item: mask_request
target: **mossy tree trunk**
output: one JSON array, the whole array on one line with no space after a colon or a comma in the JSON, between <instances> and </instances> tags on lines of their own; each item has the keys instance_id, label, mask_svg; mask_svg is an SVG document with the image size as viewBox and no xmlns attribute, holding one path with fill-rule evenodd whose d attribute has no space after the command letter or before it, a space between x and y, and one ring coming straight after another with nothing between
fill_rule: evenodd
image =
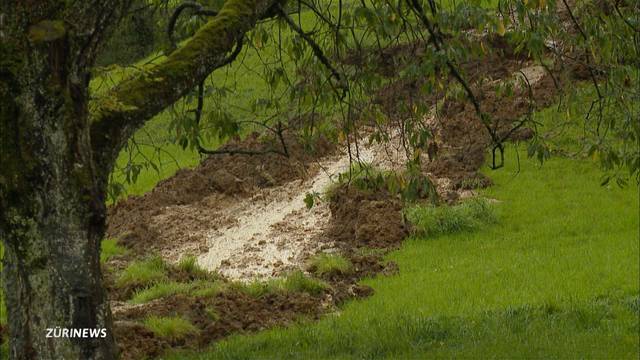
<instances>
[{"instance_id":1,"label":"mossy tree trunk","mask_svg":"<svg viewBox=\"0 0 640 360\"><path fill-rule=\"evenodd\" d=\"M48 328L71 329L111 329L111 317L106 295L102 285L99 257L100 242L104 234L105 214L104 193L108 170L97 168L91 145L88 106L89 67L95 57L99 35L116 14L118 4L112 3L112 15L98 13L108 9L95 4L71 4L67 9L58 2L33 2L2 9L4 23L0 75L0 134L2 141L0 164L0 235L5 249L4 268L2 276L7 307L11 357L17 359L115 359L114 339L109 330L104 337L82 338L68 336L48 337ZM74 14L82 14L73 24L69 21Z\"/></svg>"},{"instance_id":2,"label":"mossy tree trunk","mask_svg":"<svg viewBox=\"0 0 640 360\"><path fill-rule=\"evenodd\" d=\"M228 0L219 14L182 47L152 69L117 86L103 98L89 101L90 69L109 26L116 21L129 5L129 0L97 1L66 1L53 0L32 2L12 1L0 2L0 168L0 239L5 248L3 282L7 308L11 359L111 359L116 357L109 306L102 282L99 258L100 242L104 234L106 211L104 201L107 178L122 144L147 120L183 96L215 69L226 64L225 59L240 38L255 25L257 20L275 12L269 10L277 0ZM47 337L47 329L57 327L69 329L107 328L106 337L93 338Z\"/></svg>"}]
</instances>

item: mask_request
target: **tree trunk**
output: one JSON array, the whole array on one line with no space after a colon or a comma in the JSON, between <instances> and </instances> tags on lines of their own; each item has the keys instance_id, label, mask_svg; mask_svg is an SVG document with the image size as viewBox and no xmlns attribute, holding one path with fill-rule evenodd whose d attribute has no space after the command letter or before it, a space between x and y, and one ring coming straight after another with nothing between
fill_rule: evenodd
<instances>
[{"instance_id":1,"label":"tree trunk","mask_svg":"<svg viewBox=\"0 0 640 360\"><path fill-rule=\"evenodd\" d=\"M115 357L109 306L102 285L99 258L100 242L104 234L105 212L104 198L108 174L123 143L147 120L180 98L217 68L227 64L227 55L259 19L274 16L273 5L285 0L228 0L215 18L204 26L185 44L156 66L120 84L91 104L91 117L88 113L89 72L108 27L116 22L130 5L130 0L76 1L0 1L0 239L5 247L3 279L7 307L11 357L17 359L110 359ZM70 329L107 329L106 337L90 338L70 337ZM47 329L60 327L61 337L48 337Z\"/></svg>"},{"instance_id":2,"label":"tree trunk","mask_svg":"<svg viewBox=\"0 0 640 360\"><path fill-rule=\"evenodd\" d=\"M10 342L10 358L18 359L115 359L114 341L111 331L111 315L106 295L103 289L99 257L100 242L104 234L105 213L104 196L106 179L109 169L96 169L91 148L88 118L88 76L86 66L80 66L74 52L76 48L55 22L48 22L31 32L29 42L0 43L0 130L0 238L5 249L2 279L8 312L8 326ZM77 334L71 329L107 329L93 338L79 337L91 334Z\"/></svg>"}]
</instances>

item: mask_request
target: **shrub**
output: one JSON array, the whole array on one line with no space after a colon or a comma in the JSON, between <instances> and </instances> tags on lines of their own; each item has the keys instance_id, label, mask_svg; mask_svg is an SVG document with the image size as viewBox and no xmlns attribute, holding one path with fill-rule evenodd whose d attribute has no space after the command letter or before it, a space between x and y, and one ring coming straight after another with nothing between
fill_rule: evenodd
<instances>
[{"instance_id":1,"label":"shrub","mask_svg":"<svg viewBox=\"0 0 640 360\"><path fill-rule=\"evenodd\" d=\"M353 265L349 260L340 255L322 253L313 257L310 261L310 268L316 276L321 277L336 274L347 274L352 272Z\"/></svg>"},{"instance_id":2,"label":"shrub","mask_svg":"<svg viewBox=\"0 0 640 360\"><path fill-rule=\"evenodd\" d=\"M116 286L120 287L129 286L138 286L149 285L166 279L167 266L162 258L158 256L155 256L148 259L131 263L120 275L116 282Z\"/></svg>"},{"instance_id":3,"label":"shrub","mask_svg":"<svg viewBox=\"0 0 640 360\"><path fill-rule=\"evenodd\" d=\"M199 331L190 321L180 316L170 317L166 317L150 316L144 320L144 326L151 331L157 336L171 340L177 340L182 339L189 335L197 334Z\"/></svg>"},{"instance_id":4,"label":"shrub","mask_svg":"<svg viewBox=\"0 0 640 360\"><path fill-rule=\"evenodd\" d=\"M454 206L448 206L436 207L429 205L418 205L405 210L407 218L414 226L414 233L418 235L431 236L435 236L463 231L468 231L473 230L484 224L494 223L496 219L495 213L489 203L483 199L473 199Z\"/></svg>"}]
</instances>

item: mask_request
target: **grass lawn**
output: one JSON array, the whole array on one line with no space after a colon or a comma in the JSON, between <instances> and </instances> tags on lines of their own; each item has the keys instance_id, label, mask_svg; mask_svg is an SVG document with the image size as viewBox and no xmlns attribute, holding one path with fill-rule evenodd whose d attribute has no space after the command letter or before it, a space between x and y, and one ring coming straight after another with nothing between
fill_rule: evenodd
<instances>
[{"instance_id":1,"label":"grass lawn","mask_svg":"<svg viewBox=\"0 0 640 360\"><path fill-rule=\"evenodd\" d=\"M297 358L301 359L404 358L564 358L637 359L639 354L639 279L638 188L634 185L624 188L600 186L601 170L593 162L554 158L541 166L522 155L519 174L514 147L508 150L507 167L497 171L486 171L496 184L483 192L483 196L499 200L494 206L498 222L475 231L410 239L388 257L399 264L400 275L366 280L376 291L370 299L348 303L340 313L329 316L317 323L302 323L289 328L266 331L252 336L234 336L215 345L206 352L173 355L172 359L196 359Z\"/></svg>"}]
</instances>

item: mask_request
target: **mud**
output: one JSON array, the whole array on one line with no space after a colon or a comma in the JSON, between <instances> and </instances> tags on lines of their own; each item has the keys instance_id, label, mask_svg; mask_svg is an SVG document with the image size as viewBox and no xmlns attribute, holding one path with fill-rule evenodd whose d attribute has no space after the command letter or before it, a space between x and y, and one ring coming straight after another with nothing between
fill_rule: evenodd
<instances>
[{"instance_id":1,"label":"mud","mask_svg":"<svg viewBox=\"0 0 640 360\"><path fill-rule=\"evenodd\" d=\"M336 149L327 140L320 138L309 152L294 136L286 136L288 157L273 153L250 156L237 154L231 155L214 155L209 157L194 169L182 169L170 178L161 182L150 192L142 196L132 196L108 209L107 236L115 237L135 254L143 254L153 252L162 252L168 248L179 248L178 244L187 244L196 243L200 245L191 252L201 252L205 236L204 231L226 226L233 223L235 219L224 212L240 199L249 197L262 189L281 185L295 179L305 178L318 170L314 165L313 160L327 155ZM233 141L222 148L261 151L278 147L274 139L261 139L256 133L241 141ZM172 254L162 254L170 258Z\"/></svg>"},{"instance_id":2,"label":"mud","mask_svg":"<svg viewBox=\"0 0 640 360\"><path fill-rule=\"evenodd\" d=\"M199 348L230 334L256 331L274 326L290 324L300 317L316 319L347 300L372 295L373 289L357 283L364 277L397 274L398 265L383 261L383 254L399 246L410 231L402 216L402 203L399 198L383 189L367 191L351 186L336 186L328 200L320 200L309 211L303 201L307 193L324 192L338 174L348 169L350 157L342 146L334 147L320 140L312 153L304 152L304 146L292 138L288 138L290 158L274 154L256 156L228 155L210 157L195 169L181 171L142 197L133 197L114 206L109 211L108 232L132 251L128 257L111 259L105 278L114 307L115 334L127 360L159 355L168 348ZM327 274L322 278L331 286L318 297L299 292L276 292L257 297L235 290L225 291L209 298L177 295L138 306L122 305L140 286L114 289L112 270L121 268L132 260L154 251L173 263L186 254L197 255L200 264L226 278L245 281L282 275L293 269L303 269L309 257L319 252L338 252L353 262L353 272ZM421 80L402 80L388 84L377 94L376 101L391 119L406 115L406 102L434 104L441 99L441 106L433 108L424 120L433 130L437 151L432 158L424 159L422 172L430 177L442 199L450 203L473 194L473 189L489 186L491 181L480 172L492 141L469 101L443 98L444 94L421 95ZM499 136L506 137L514 123L533 110L549 105L568 80L558 71L555 78L525 57L513 53L501 38L488 38L486 44L502 50L496 56L462 64L462 71L472 84L483 111L489 114ZM179 314L190 320L200 331L180 342L158 339L139 323L149 315L170 316ZM361 143L359 158L381 169L398 170L404 166L406 157L397 136L392 133L391 142L383 146ZM378 64L381 72L391 76L398 63L422 51L420 44L398 50L400 58ZM277 143L254 136L230 143L227 147L260 150L277 147ZM528 80L530 86L514 85L514 96L504 96L495 92L499 85L519 77ZM534 134L530 129L522 128L508 135L508 141L525 141ZM189 281L188 275L171 271L171 280ZM374 254L363 255L363 249L380 249ZM362 59L346 59L354 63Z\"/></svg>"},{"instance_id":3,"label":"mud","mask_svg":"<svg viewBox=\"0 0 640 360\"><path fill-rule=\"evenodd\" d=\"M337 305L348 299L370 296L373 292L372 288L354 283L361 277L354 273L349 279L335 278L330 281L330 288L316 297L303 292L273 292L257 297L235 290L224 291L212 297L192 297L181 295L176 295L141 305L122 307L115 311L114 333L121 352L122 359L139 359L162 354L165 350L185 348L195 349L205 347L213 341L233 334L253 332L277 326L286 326L302 319L314 320L331 310ZM140 324L148 316L172 317L180 316L190 321L199 330L195 333L182 339L168 340L159 338ZM377 260L370 259L358 266L359 274L370 274L378 270L370 267Z\"/></svg>"},{"instance_id":4,"label":"mud","mask_svg":"<svg viewBox=\"0 0 640 360\"><path fill-rule=\"evenodd\" d=\"M332 221L326 235L339 243L342 248L349 249L360 247L385 248L394 248L407 236L408 232L402 217L402 204L399 199L395 198L385 191L368 192L352 186L340 186L333 195L330 204Z\"/></svg>"},{"instance_id":5,"label":"mud","mask_svg":"<svg viewBox=\"0 0 640 360\"><path fill-rule=\"evenodd\" d=\"M429 173L445 185L440 190L443 198L449 202L456 201L460 194L455 191L467 189L482 188L491 185L490 180L479 171L485 163L486 150L490 150L493 143L489 133L478 117L472 104L465 100L445 100L440 112L429 119L435 128L435 140L438 145L438 154L434 160L425 164L424 171ZM481 89L475 88L482 111L490 116L490 127L496 130L496 134L499 139L512 142L529 140L534 134L532 130L525 127L511 131L514 126L531 112L548 106L555 101L563 86L568 82L565 75L557 73L553 76L540 67L527 62L518 71L514 71L506 80L512 79L514 87L512 96L506 96L496 92L500 82L495 80L486 84ZM523 86L513 79L525 78L529 85Z\"/></svg>"}]
</instances>

